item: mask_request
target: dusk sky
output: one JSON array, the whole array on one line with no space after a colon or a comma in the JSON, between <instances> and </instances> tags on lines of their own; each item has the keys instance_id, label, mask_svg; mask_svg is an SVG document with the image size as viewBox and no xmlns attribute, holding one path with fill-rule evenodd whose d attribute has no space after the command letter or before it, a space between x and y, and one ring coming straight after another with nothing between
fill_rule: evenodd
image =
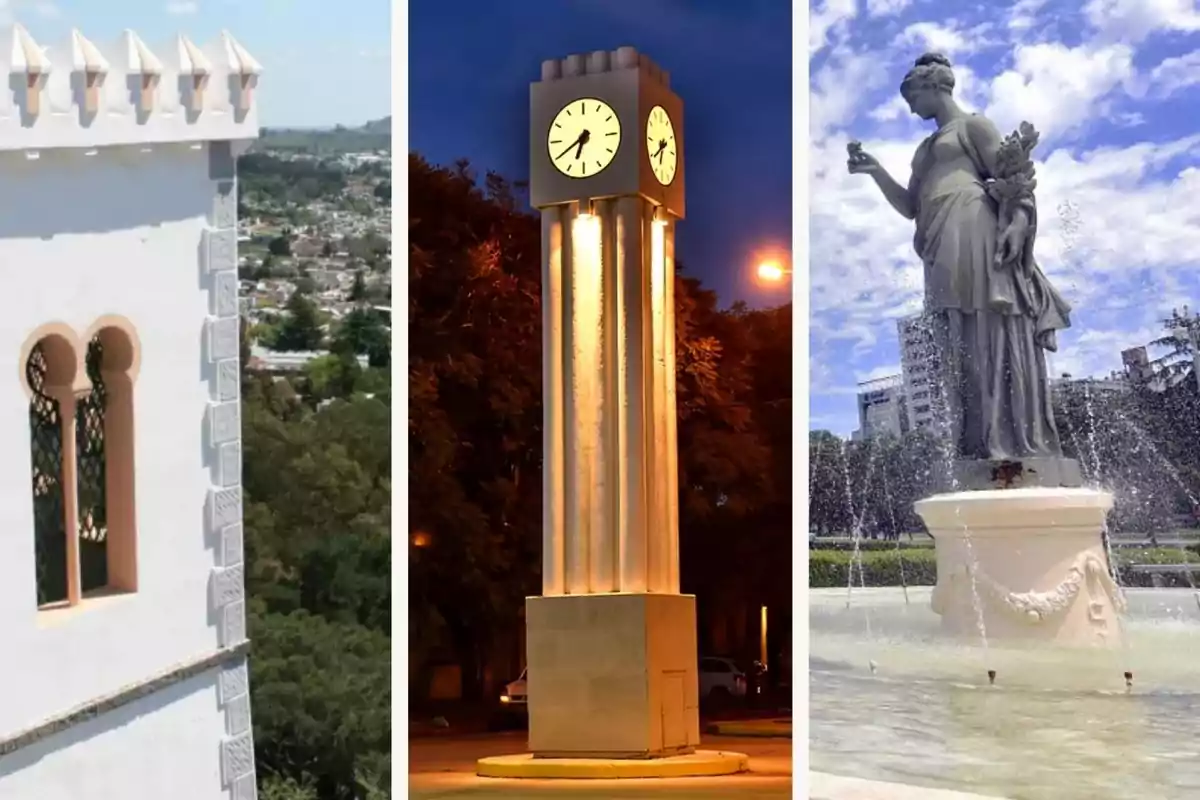
<instances>
[{"instance_id":1,"label":"dusk sky","mask_svg":"<svg viewBox=\"0 0 1200 800\"><path fill-rule=\"evenodd\" d=\"M749 279L755 252L768 245L791 250L792 121L791 100L791 3L787 0L541 0L498 2L491 0L412 0L409 5L409 148L432 162L445 165L466 157L480 173L490 169L517 180L528 178L529 83L539 79L542 60L628 45L646 53L671 74L672 87L685 103L687 216L678 229L679 257L688 272L718 291L724 304L740 298L759 305L785 301L788 289L758 290Z\"/></svg>"}]
</instances>

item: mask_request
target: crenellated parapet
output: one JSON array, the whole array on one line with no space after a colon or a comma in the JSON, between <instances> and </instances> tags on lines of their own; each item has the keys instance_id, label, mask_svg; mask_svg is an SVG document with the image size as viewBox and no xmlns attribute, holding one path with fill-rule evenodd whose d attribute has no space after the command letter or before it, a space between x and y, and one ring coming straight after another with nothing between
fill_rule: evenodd
<instances>
[{"instance_id":1,"label":"crenellated parapet","mask_svg":"<svg viewBox=\"0 0 1200 800\"><path fill-rule=\"evenodd\" d=\"M0 56L4 56L9 80L0 90L0 151L102 147L106 146L249 139L259 132L254 92L263 67L228 31L202 46L181 33L169 42L150 46L130 29L112 42L93 41L75 29L64 42L48 44L35 40L25 27L16 24L0 29Z\"/></svg>"}]
</instances>

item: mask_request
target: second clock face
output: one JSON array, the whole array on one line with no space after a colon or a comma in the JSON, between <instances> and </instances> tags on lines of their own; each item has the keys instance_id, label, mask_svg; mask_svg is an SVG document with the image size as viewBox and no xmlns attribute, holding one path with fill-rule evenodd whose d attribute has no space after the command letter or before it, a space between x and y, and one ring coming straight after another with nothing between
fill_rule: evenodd
<instances>
[{"instance_id":1,"label":"second clock face","mask_svg":"<svg viewBox=\"0 0 1200 800\"><path fill-rule=\"evenodd\" d=\"M662 185L669 185L674 179L677 167L677 146L673 124L666 110L660 106L656 106L651 109L646 126L646 144L652 170L655 177Z\"/></svg>"},{"instance_id":2,"label":"second clock face","mask_svg":"<svg viewBox=\"0 0 1200 800\"><path fill-rule=\"evenodd\" d=\"M549 159L561 173L574 178L586 178L598 174L612 162L620 145L621 133L620 120L611 107L602 101L592 98L581 98L570 102L559 111L550 125L547 142Z\"/></svg>"}]
</instances>

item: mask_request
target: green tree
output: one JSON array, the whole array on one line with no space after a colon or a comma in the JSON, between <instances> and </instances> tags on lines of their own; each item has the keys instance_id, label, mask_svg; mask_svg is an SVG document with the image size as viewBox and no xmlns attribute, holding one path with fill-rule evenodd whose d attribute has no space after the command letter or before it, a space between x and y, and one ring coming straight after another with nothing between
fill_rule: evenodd
<instances>
[{"instance_id":1,"label":"green tree","mask_svg":"<svg viewBox=\"0 0 1200 800\"><path fill-rule=\"evenodd\" d=\"M348 397L353 394L363 372L354 354L343 350L314 359L305 366L304 373L306 381L306 394L315 402L330 399Z\"/></svg>"},{"instance_id":2,"label":"green tree","mask_svg":"<svg viewBox=\"0 0 1200 800\"><path fill-rule=\"evenodd\" d=\"M337 328L331 344L331 351L338 353L349 353L357 355L367 355L369 365L373 367L387 367L390 363L391 335L385 327L379 313L369 308L360 307L352 310L343 318Z\"/></svg>"},{"instance_id":3,"label":"green tree","mask_svg":"<svg viewBox=\"0 0 1200 800\"><path fill-rule=\"evenodd\" d=\"M279 257L287 257L291 255L291 245L290 236L283 234L271 239L268 245L268 250L269 254Z\"/></svg>"},{"instance_id":4,"label":"green tree","mask_svg":"<svg viewBox=\"0 0 1200 800\"><path fill-rule=\"evenodd\" d=\"M285 306L286 315L279 328L274 347L281 351L314 351L320 349L324 337L319 324L316 305L302 293L294 292Z\"/></svg>"},{"instance_id":5,"label":"green tree","mask_svg":"<svg viewBox=\"0 0 1200 800\"><path fill-rule=\"evenodd\" d=\"M417 156L409 156L409 506L411 531L422 534L409 548L411 652L429 653L444 645L463 669L465 696L480 698L486 655L518 628L524 597L539 587L541 539L541 386L540 223L516 200L519 188L493 174L480 182L464 162L452 168L434 168ZM790 608L791 519L790 410L791 313L788 307L757 312L720 310L716 296L693 279L676 279L681 535L683 584L719 604L724 596L736 596L740 603L771 602ZM411 689L414 704L422 696L419 683Z\"/></svg>"},{"instance_id":6,"label":"green tree","mask_svg":"<svg viewBox=\"0 0 1200 800\"><path fill-rule=\"evenodd\" d=\"M354 278L349 297L350 302L361 302L366 298L367 292L367 288L362 270L356 270L354 274Z\"/></svg>"},{"instance_id":7,"label":"green tree","mask_svg":"<svg viewBox=\"0 0 1200 800\"><path fill-rule=\"evenodd\" d=\"M290 778L298 788L311 785L317 797L333 800L357 800L361 797L359 781L363 765L379 765L379 758L368 760L368 754L387 753L391 744L390 713L390 637L355 623L334 622L303 610L278 615L265 611L262 604L254 601L249 619L249 633L255 644L255 656L251 659L256 755L261 771Z\"/></svg>"},{"instance_id":8,"label":"green tree","mask_svg":"<svg viewBox=\"0 0 1200 800\"><path fill-rule=\"evenodd\" d=\"M1177 309L1173 309L1171 315L1162 321L1165 334L1151 342L1151 346L1165 351L1150 362L1157 383L1164 386L1173 386L1187 381L1195 384L1197 378L1194 374L1194 343L1196 336L1200 331L1200 318L1191 313L1185 305L1182 313Z\"/></svg>"},{"instance_id":9,"label":"green tree","mask_svg":"<svg viewBox=\"0 0 1200 800\"><path fill-rule=\"evenodd\" d=\"M467 171L439 169L410 156L409 281L409 448L410 526L429 535L430 546L409 549L410 599L420 618L435 621L426 635L445 641L462 667L466 697L481 698L484 655L499 636L516 632L525 596L537 590L540 560L541 381L539 295L539 225L531 215L503 208L476 186Z\"/></svg>"}]
</instances>

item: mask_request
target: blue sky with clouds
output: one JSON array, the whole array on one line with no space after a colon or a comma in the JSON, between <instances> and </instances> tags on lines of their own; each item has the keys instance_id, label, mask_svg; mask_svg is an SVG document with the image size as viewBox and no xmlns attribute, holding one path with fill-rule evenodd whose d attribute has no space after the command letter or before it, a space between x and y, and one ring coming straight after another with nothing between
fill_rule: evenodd
<instances>
[{"instance_id":1,"label":"blue sky with clouds","mask_svg":"<svg viewBox=\"0 0 1200 800\"><path fill-rule=\"evenodd\" d=\"M854 397L856 382L899 372L895 318L920 309L921 268L911 248L912 224L893 213L869 178L846 174L846 141L857 138L902 182L907 180L912 153L931 128L909 114L897 95L899 82L916 57L931 49L949 55L956 67L958 99L970 109L988 114L1005 133L1027 119L1040 130L1038 260L1074 308L1073 328L1064 335L1052 363L1053 374L1102 375L1120 367L1120 350L1154 339L1171 307L1200 305L1200 131L1200 11L1195 0L1023 0L1001 3L967 3L956 0L815 0L810 16L811 146L810 157L811 427L848 433L857 426Z\"/></svg>"},{"instance_id":2,"label":"blue sky with clouds","mask_svg":"<svg viewBox=\"0 0 1200 800\"><path fill-rule=\"evenodd\" d=\"M45 44L66 38L73 27L94 41L114 40L126 28L135 30L152 49L168 42L175 33L183 33L199 43L210 39L226 28L263 64L265 71L258 95L261 123L267 126L327 126L337 124L356 125L391 114L390 51L391 23L390 0L354 0L338 5L322 0L0 0L0 26L18 21Z\"/></svg>"}]
</instances>

